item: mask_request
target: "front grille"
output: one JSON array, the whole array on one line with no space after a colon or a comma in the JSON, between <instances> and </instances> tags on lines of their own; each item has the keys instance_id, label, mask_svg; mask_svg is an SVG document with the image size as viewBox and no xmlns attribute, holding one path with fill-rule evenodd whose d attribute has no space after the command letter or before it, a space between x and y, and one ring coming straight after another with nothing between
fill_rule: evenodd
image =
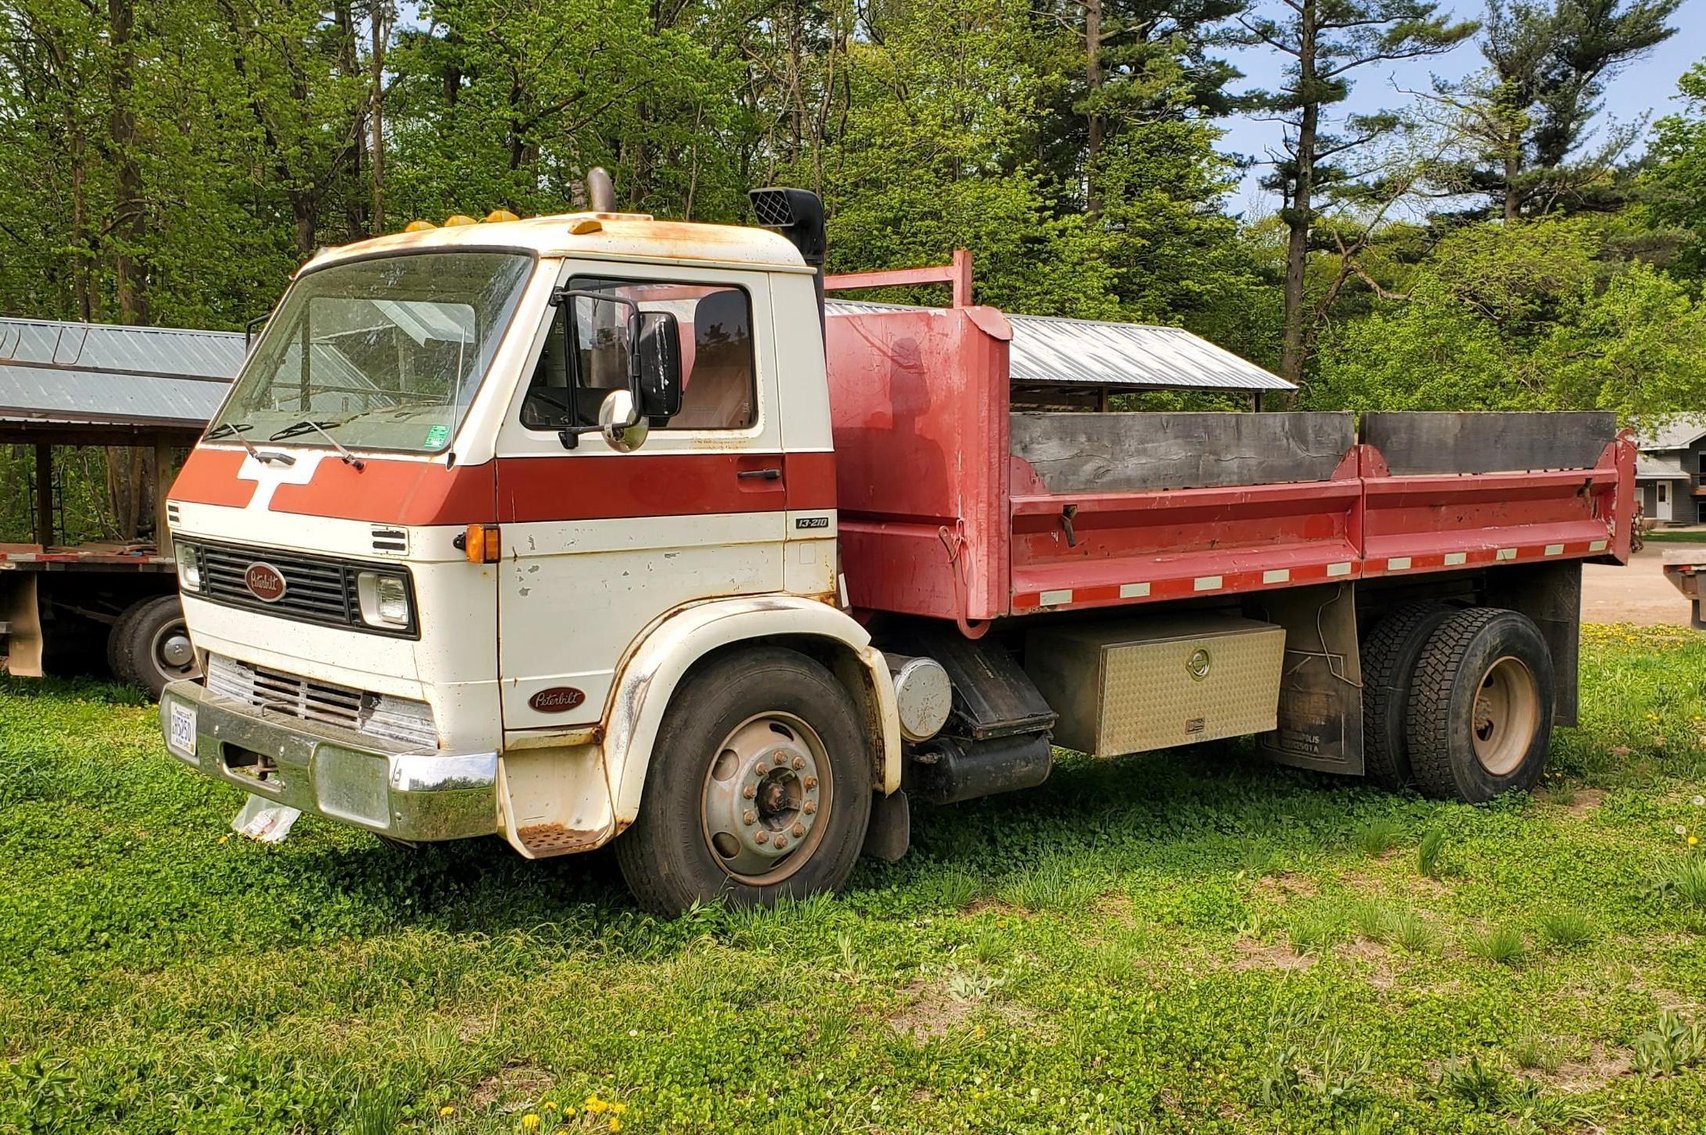
<instances>
[{"instance_id":1,"label":"front grille","mask_svg":"<svg viewBox=\"0 0 1706 1135\"><path fill-rule=\"evenodd\" d=\"M418 638L411 577L405 569L393 564L373 565L278 550L215 544L194 543L201 570L202 587L197 597L311 623L350 628L367 633ZM371 626L361 619L356 576L365 569L402 576L409 595L410 624L403 627ZM259 563L272 567L285 582L283 595L271 602L260 599L245 583L246 572Z\"/></svg>"},{"instance_id":2,"label":"front grille","mask_svg":"<svg viewBox=\"0 0 1706 1135\"><path fill-rule=\"evenodd\" d=\"M425 703L312 680L273 669L241 662L221 655L211 655L207 667L206 688L212 693L251 706L396 742L436 749L437 736L431 708Z\"/></svg>"}]
</instances>

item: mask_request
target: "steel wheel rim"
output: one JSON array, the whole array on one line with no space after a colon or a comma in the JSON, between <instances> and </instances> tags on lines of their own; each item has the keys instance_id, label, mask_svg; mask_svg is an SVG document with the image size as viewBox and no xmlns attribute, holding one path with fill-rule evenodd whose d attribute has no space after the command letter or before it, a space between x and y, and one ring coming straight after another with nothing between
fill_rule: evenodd
<instances>
[{"instance_id":1,"label":"steel wheel rim","mask_svg":"<svg viewBox=\"0 0 1706 1135\"><path fill-rule=\"evenodd\" d=\"M1525 663L1513 656L1504 656L1494 661L1483 674L1477 690L1472 712L1471 739L1476 759L1493 776L1507 776L1516 770L1526 756L1539 724L1540 695L1534 677Z\"/></svg>"},{"instance_id":2,"label":"steel wheel rim","mask_svg":"<svg viewBox=\"0 0 1706 1135\"><path fill-rule=\"evenodd\" d=\"M157 669L168 678L193 678L199 676L200 671L186 625L180 620L165 625L155 632L149 646L149 657Z\"/></svg>"},{"instance_id":3,"label":"steel wheel rim","mask_svg":"<svg viewBox=\"0 0 1706 1135\"><path fill-rule=\"evenodd\" d=\"M816 730L793 714L774 712L752 716L732 730L710 755L701 789L701 825L704 842L718 866L731 878L748 885L764 885L788 878L810 860L823 835L832 804L833 778L826 748Z\"/></svg>"}]
</instances>

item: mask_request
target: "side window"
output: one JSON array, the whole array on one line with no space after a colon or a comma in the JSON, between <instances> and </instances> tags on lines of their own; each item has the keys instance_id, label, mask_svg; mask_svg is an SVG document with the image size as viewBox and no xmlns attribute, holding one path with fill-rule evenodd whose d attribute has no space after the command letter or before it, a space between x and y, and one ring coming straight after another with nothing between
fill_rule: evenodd
<instances>
[{"instance_id":1,"label":"side window","mask_svg":"<svg viewBox=\"0 0 1706 1135\"><path fill-rule=\"evenodd\" d=\"M711 430L749 428L757 419L751 297L741 288L724 285L665 283L573 277L567 286L574 291L604 293L636 303L641 311L667 311L675 316L681 337L683 395L681 411L662 428ZM553 309L552 325L521 408L521 423L531 430L596 424L600 404L609 391L626 386L628 348L627 306L582 295L571 297Z\"/></svg>"}]
</instances>

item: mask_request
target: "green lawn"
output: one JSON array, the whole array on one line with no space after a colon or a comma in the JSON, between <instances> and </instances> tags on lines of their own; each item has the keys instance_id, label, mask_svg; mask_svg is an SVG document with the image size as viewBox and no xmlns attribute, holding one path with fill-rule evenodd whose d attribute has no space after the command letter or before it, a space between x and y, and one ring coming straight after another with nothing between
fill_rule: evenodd
<instances>
[{"instance_id":1,"label":"green lawn","mask_svg":"<svg viewBox=\"0 0 1706 1135\"><path fill-rule=\"evenodd\" d=\"M528 864L494 841L402 852L307 817L273 849L225 835L241 796L181 770L156 740L152 708L106 684L0 683L0 1131L84 1132L572 1131L1356 1131L1702 1131L1706 1117L1706 861L1677 831L1706 825L1706 639L1683 631L1587 630L1583 728L1562 733L1542 797L1479 808L1435 803L1208 753L1180 752L1108 763L1068 762L1038 792L914 814L915 851L898 865L862 864L847 894L772 913L705 912L668 924L636 912L604 856Z\"/></svg>"}]
</instances>

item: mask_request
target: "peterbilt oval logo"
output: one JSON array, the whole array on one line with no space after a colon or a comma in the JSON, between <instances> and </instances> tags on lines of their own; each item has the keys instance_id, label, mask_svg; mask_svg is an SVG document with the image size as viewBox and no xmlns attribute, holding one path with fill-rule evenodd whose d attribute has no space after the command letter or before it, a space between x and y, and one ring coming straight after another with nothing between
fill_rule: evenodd
<instances>
[{"instance_id":1,"label":"peterbilt oval logo","mask_svg":"<svg viewBox=\"0 0 1706 1135\"><path fill-rule=\"evenodd\" d=\"M261 562L249 565L244 574L244 582L249 591L264 602L275 602L282 598L286 590L286 581L280 572L269 564Z\"/></svg>"},{"instance_id":2,"label":"peterbilt oval logo","mask_svg":"<svg viewBox=\"0 0 1706 1135\"><path fill-rule=\"evenodd\" d=\"M570 687L552 687L537 692L530 697L528 704L533 710L543 713L559 713L571 710L583 704L586 695L581 690Z\"/></svg>"}]
</instances>

